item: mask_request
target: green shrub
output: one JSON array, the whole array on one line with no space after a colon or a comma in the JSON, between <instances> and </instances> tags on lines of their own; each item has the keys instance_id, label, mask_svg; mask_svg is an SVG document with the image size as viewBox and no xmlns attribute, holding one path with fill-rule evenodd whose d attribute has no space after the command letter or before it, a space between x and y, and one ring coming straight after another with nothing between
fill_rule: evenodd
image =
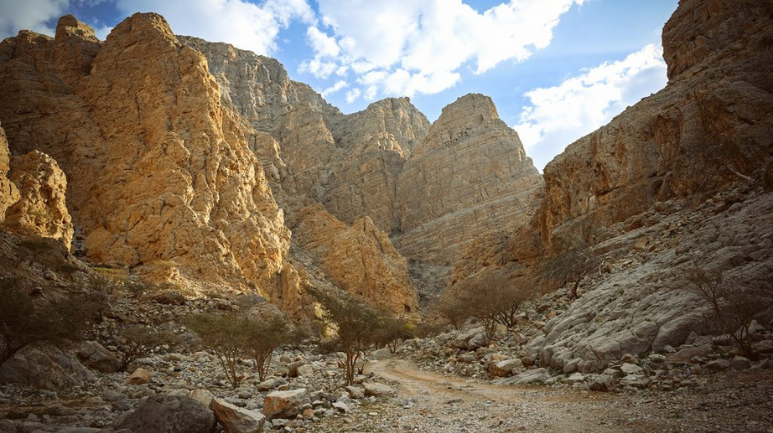
<instances>
[{"instance_id":1,"label":"green shrub","mask_svg":"<svg viewBox=\"0 0 773 433\"><path fill-rule=\"evenodd\" d=\"M186 326L200 337L206 347L213 351L225 373L227 379L235 390L246 377L239 366L241 359L247 357L249 345L249 324L246 318L238 315L230 314L220 314L202 313L188 316L185 321Z\"/></svg>"},{"instance_id":2,"label":"green shrub","mask_svg":"<svg viewBox=\"0 0 773 433\"><path fill-rule=\"evenodd\" d=\"M336 326L337 338L345 355L344 365L346 386L353 384L355 375L358 370L358 364L361 360L363 352L373 343L381 324L380 318L376 311L370 305L351 296L344 292L336 293L325 291L311 287L307 287L308 293L324 308L323 319Z\"/></svg>"},{"instance_id":3,"label":"green shrub","mask_svg":"<svg viewBox=\"0 0 773 433\"><path fill-rule=\"evenodd\" d=\"M139 326L128 326L122 329L120 333L121 340L123 340L121 347L121 366L118 371L125 371L131 363L138 359L145 357L151 353L157 348L167 344L171 345L175 345L179 340L177 336L170 332L161 330L151 327L138 325Z\"/></svg>"}]
</instances>

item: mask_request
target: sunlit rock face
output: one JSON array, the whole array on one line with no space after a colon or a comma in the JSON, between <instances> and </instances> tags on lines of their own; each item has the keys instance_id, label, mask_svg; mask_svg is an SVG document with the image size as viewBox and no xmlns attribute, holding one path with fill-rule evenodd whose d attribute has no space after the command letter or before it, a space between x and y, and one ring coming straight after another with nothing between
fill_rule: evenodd
<instances>
[{"instance_id":1,"label":"sunlit rock face","mask_svg":"<svg viewBox=\"0 0 773 433\"><path fill-rule=\"evenodd\" d=\"M541 176L526 155L516 132L510 128L499 118L491 99L482 95L472 94L463 97L443 109L441 116L431 127L427 136L415 148L398 179L398 207L401 235L397 236L396 246L404 255L441 264L451 264L462 255L473 240L497 232L506 232L527 221L537 204L542 184Z\"/></svg>"},{"instance_id":2,"label":"sunlit rock face","mask_svg":"<svg viewBox=\"0 0 773 433\"><path fill-rule=\"evenodd\" d=\"M222 106L218 85L208 71L206 59L198 51L181 45L163 18L154 14L136 14L115 27L104 43L97 41L90 29L70 16L61 19L54 39L25 31L0 43L0 90L5 96L0 115L14 154L40 150L54 157L68 177L67 200L76 227L83 235L85 257L98 262L116 262L168 278L182 278L245 289L270 283L282 269L290 237L256 156L250 152L236 117Z\"/></svg>"}]
</instances>

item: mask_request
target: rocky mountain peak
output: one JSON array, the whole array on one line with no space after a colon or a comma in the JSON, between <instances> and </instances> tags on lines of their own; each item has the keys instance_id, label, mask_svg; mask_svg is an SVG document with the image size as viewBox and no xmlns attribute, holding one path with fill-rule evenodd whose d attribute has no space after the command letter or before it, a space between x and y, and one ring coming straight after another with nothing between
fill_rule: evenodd
<instances>
[{"instance_id":1,"label":"rocky mountain peak","mask_svg":"<svg viewBox=\"0 0 773 433\"><path fill-rule=\"evenodd\" d=\"M508 128L500 119L495 106L490 97L480 94L469 94L459 98L454 102L443 108L441 115L429 130L427 138L416 150L416 156L452 145L467 136L482 128L494 127L495 129ZM512 134L513 139L522 150L522 145L516 134Z\"/></svg>"},{"instance_id":2,"label":"rocky mountain peak","mask_svg":"<svg viewBox=\"0 0 773 433\"><path fill-rule=\"evenodd\" d=\"M70 35L97 42L98 40L93 29L86 24L81 22L74 16L70 14L63 16L58 20L55 35L55 39L62 38Z\"/></svg>"}]
</instances>

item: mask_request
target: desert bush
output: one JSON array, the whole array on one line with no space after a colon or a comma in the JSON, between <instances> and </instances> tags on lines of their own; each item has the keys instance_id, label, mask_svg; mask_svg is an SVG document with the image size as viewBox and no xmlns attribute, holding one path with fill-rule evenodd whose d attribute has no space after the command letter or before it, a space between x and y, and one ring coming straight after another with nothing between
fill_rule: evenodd
<instances>
[{"instance_id":1,"label":"desert bush","mask_svg":"<svg viewBox=\"0 0 773 433\"><path fill-rule=\"evenodd\" d=\"M439 310L450 320L448 312L452 313L455 321L463 321L470 317L476 318L483 324L485 331L486 344L490 343L495 335L498 323L510 328L516 325L516 316L525 301L532 298L532 294L528 290L512 284L508 275L505 271L495 271L487 274L469 278L459 282L445 292Z\"/></svg>"},{"instance_id":2,"label":"desert bush","mask_svg":"<svg viewBox=\"0 0 773 433\"><path fill-rule=\"evenodd\" d=\"M470 316L470 307L464 303L464 300L454 296L444 294L441 300L437 306L437 312L453 326L455 330L460 330L461 327Z\"/></svg>"},{"instance_id":3,"label":"desert bush","mask_svg":"<svg viewBox=\"0 0 773 433\"><path fill-rule=\"evenodd\" d=\"M82 292L70 291L64 294L61 299L41 299L35 300L20 287L17 279L2 279L0 283L0 351L0 366L20 350L32 344L43 341L58 342L65 340L81 340L91 325L97 321L107 307L107 296L98 292Z\"/></svg>"},{"instance_id":4,"label":"desert bush","mask_svg":"<svg viewBox=\"0 0 773 433\"><path fill-rule=\"evenodd\" d=\"M688 283L686 289L693 293L711 309L711 317L721 330L730 336L736 344L743 352L745 356L752 359L756 358L749 332L754 317L767 306L748 293L748 289L743 287L738 281L731 282L725 281L722 269L709 271L694 267L683 271L684 276Z\"/></svg>"},{"instance_id":5,"label":"desert bush","mask_svg":"<svg viewBox=\"0 0 773 433\"><path fill-rule=\"evenodd\" d=\"M284 345L303 338L305 334L297 331L285 317L279 314L274 314L269 317L258 319L247 319L245 323L247 327L248 352L254 361L255 368L258 373L260 382L265 380L270 367L272 357L275 350Z\"/></svg>"},{"instance_id":6,"label":"desert bush","mask_svg":"<svg viewBox=\"0 0 773 433\"><path fill-rule=\"evenodd\" d=\"M311 287L306 287L307 292L324 308L323 319L336 326L337 338L346 357L343 361L345 372L345 381L347 385L353 384L358 365L362 358L363 352L374 342L374 338L381 324L379 316L372 306L343 292L337 293L325 291Z\"/></svg>"},{"instance_id":7,"label":"desert bush","mask_svg":"<svg viewBox=\"0 0 773 433\"><path fill-rule=\"evenodd\" d=\"M394 355L400 341L413 338L415 327L405 319L394 315L389 312L382 312L378 329L376 329L373 336L373 340L377 347L387 347Z\"/></svg>"},{"instance_id":8,"label":"desert bush","mask_svg":"<svg viewBox=\"0 0 773 433\"><path fill-rule=\"evenodd\" d=\"M227 379L235 390L246 376L240 367L240 360L248 356L249 338L249 323L245 317L232 314L222 314L202 313L189 316L185 319L186 326L198 335L204 345L214 353L225 374Z\"/></svg>"},{"instance_id":9,"label":"desert bush","mask_svg":"<svg viewBox=\"0 0 773 433\"><path fill-rule=\"evenodd\" d=\"M127 326L120 331L120 337L123 342L121 346L121 366L118 371L126 371L129 365L136 360L145 357L154 351L155 349L164 345L176 345L179 339L176 335L168 331L160 330L152 327L137 325L139 326Z\"/></svg>"},{"instance_id":10,"label":"desert bush","mask_svg":"<svg viewBox=\"0 0 773 433\"><path fill-rule=\"evenodd\" d=\"M423 321L416 324L413 331L414 337L419 338L428 338L436 336L440 334L445 330L446 324L435 321Z\"/></svg>"}]
</instances>

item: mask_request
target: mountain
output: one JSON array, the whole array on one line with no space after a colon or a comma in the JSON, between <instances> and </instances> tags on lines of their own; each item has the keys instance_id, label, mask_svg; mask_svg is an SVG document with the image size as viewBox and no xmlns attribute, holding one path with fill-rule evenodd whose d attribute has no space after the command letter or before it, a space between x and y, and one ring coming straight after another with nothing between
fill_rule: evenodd
<instances>
[{"instance_id":1,"label":"mountain","mask_svg":"<svg viewBox=\"0 0 773 433\"><path fill-rule=\"evenodd\" d=\"M398 314L415 314L447 287L470 281L528 285L536 292L579 287L586 292L592 278L600 288L593 296L583 295L548 323L546 338L529 346L547 364L582 363L584 369L595 369L622 351L641 352L675 342L703 322L682 314L690 300L666 289L684 283L678 273L687 266L720 267L732 278L748 277L753 285L770 275L770 247L746 235L771 229L767 209L773 174L771 139L771 5L763 0L683 0L662 32L669 77L668 87L626 110L605 126L570 145L539 174L514 131L500 119L490 97L466 94L447 106L433 124L405 97L376 101L361 112L345 115L305 84L292 81L280 62L223 44L175 35L159 14L136 14L115 27L104 43L73 16L60 18L54 38L25 31L0 43L0 121L8 142L0 148L0 210L5 230L57 238L87 262L115 265L150 281L171 281L199 292L257 292L296 317L312 313L304 286L338 287L368 299ZM711 239L709 224L732 241ZM590 331L599 320L608 326L600 335ZM589 337L579 340L570 329L580 326ZM619 286L642 287L620 294ZM616 321L622 310L628 326ZM732 236L734 225L746 231Z\"/></svg>"}]
</instances>

